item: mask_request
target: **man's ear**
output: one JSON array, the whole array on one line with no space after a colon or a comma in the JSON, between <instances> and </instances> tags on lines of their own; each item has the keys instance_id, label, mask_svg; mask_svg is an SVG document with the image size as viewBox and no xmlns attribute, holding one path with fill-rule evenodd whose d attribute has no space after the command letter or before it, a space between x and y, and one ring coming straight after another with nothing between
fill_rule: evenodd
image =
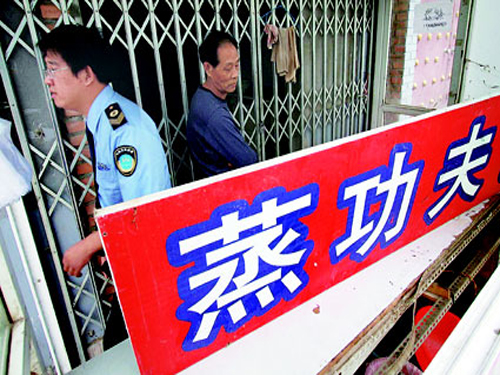
<instances>
[{"instance_id":1,"label":"man's ear","mask_svg":"<svg viewBox=\"0 0 500 375\"><path fill-rule=\"evenodd\" d=\"M208 62L204 62L203 65L205 71L208 77L211 77L213 69L214 69L212 65Z\"/></svg>"},{"instance_id":2,"label":"man's ear","mask_svg":"<svg viewBox=\"0 0 500 375\"><path fill-rule=\"evenodd\" d=\"M97 78L97 77L90 66L86 66L86 67L79 71L78 74L79 78L83 80L83 81L87 86L91 84L98 79Z\"/></svg>"}]
</instances>

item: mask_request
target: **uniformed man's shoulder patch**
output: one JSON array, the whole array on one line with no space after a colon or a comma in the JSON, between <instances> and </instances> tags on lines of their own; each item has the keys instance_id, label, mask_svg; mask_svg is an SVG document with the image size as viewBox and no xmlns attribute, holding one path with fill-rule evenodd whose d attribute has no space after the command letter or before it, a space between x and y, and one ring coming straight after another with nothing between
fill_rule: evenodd
<instances>
[{"instance_id":1,"label":"uniformed man's shoulder patch","mask_svg":"<svg viewBox=\"0 0 500 375\"><path fill-rule=\"evenodd\" d=\"M128 122L121 108L118 103L113 103L106 108L105 112L113 129L114 130L115 130L124 124Z\"/></svg>"},{"instance_id":2,"label":"uniformed man's shoulder patch","mask_svg":"<svg viewBox=\"0 0 500 375\"><path fill-rule=\"evenodd\" d=\"M132 146L118 146L113 152L115 164L118 170L122 175L127 177L132 175L135 171L137 164L137 153L136 149Z\"/></svg>"}]
</instances>

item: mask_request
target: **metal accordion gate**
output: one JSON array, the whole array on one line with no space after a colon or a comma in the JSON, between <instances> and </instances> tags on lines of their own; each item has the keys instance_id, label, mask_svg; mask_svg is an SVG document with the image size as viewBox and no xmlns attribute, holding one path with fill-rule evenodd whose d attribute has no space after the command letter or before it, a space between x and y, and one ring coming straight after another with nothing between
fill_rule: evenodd
<instances>
[{"instance_id":1,"label":"metal accordion gate","mask_svg":"<svg viewBox=\"0 0 500 375\"><path fill-rule=\"evenodd\" d=\"M86 138L81 129L70 136L72 126L83 119L73 115L64 127L64 115L54 108L44 82L44 61L37 44L40 36L61 24L76 23L98 28L118 53L116 65L125 72L123 81L116 83L116 89L142 106L154 119L163 140L174 186L192 181L192 170L185 137L185 130L190 98L204 79L204 73L196 49L210 29L219 29L229 31L240 44L241 70L237 91L228 101L245 138L264 160L360 132L369 128L370 98L374 45L376 4L368 0L130 0L7 0L0 5L0 69L3 85L1 116L9 118L14 124L23 153L31 163L35 172L33 183L35 215L40 228L39 250L61 318L61 326L66 326L65 342L75 365L87 361L87 347L103 334L110 305L104 296L112 283L110 278L91 265L81 278L68 277L62 270L61 257L65 250L90 230L86 212L95 195ZM287 83L276 74L266 44L265 23L295 28L300 64L296 83ZM88 173L76 173L85 167Z\"/></svg>"}]
</instances>

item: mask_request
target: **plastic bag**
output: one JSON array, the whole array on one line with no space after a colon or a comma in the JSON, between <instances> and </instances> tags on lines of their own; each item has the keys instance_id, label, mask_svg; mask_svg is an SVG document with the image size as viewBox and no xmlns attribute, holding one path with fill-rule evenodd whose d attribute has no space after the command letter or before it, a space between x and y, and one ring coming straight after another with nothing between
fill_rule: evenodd
<instances>
[{"instance_id":1,"label":"plastic bag","mask_svg":"<svg viewBox=\"0 0 500 375\"><path fill-rule=\"evenodd\" d=\"M4 207L18 199L31 190L31 186L32 170L28 162L17 149L13 143L10 135L11 123L8 121L0 118L0 174L1 178L0 189L0 208Z\"/></svg>"}]
</instances>

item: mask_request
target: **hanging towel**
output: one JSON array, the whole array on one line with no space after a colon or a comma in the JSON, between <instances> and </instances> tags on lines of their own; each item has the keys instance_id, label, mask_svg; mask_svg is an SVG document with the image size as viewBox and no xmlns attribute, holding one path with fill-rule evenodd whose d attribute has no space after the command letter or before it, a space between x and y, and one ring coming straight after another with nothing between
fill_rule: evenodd
<instances>
[{"instance_id":1,"label":"hanging towel","mask_svg":"<svg viewBox=\"0 0 500 375\"><path fill-rule=\"evenodd\" d=\"M287 83L291 81L294 83L296 82L296 71L300 66L296 44L295 30L293 26L288 28L282 28L278 29L278 42L273 45L273 49L271 57L271 61L276 63L276 70L279 76L284 76Z\"/></svg>"},{"instance_id":2,"label":"hanging towel","mask_svg":"<svg viewBox=\"0 0 500 375\"><path fill-rule=\"evenodd\" d=\"M274 44L278 41L278 35L279 31L277 27L273 25L269 24L267 24L264 29L264 31L267 35L267 47L268 49L272 49Z\"/></svg>"}]
</instances>

